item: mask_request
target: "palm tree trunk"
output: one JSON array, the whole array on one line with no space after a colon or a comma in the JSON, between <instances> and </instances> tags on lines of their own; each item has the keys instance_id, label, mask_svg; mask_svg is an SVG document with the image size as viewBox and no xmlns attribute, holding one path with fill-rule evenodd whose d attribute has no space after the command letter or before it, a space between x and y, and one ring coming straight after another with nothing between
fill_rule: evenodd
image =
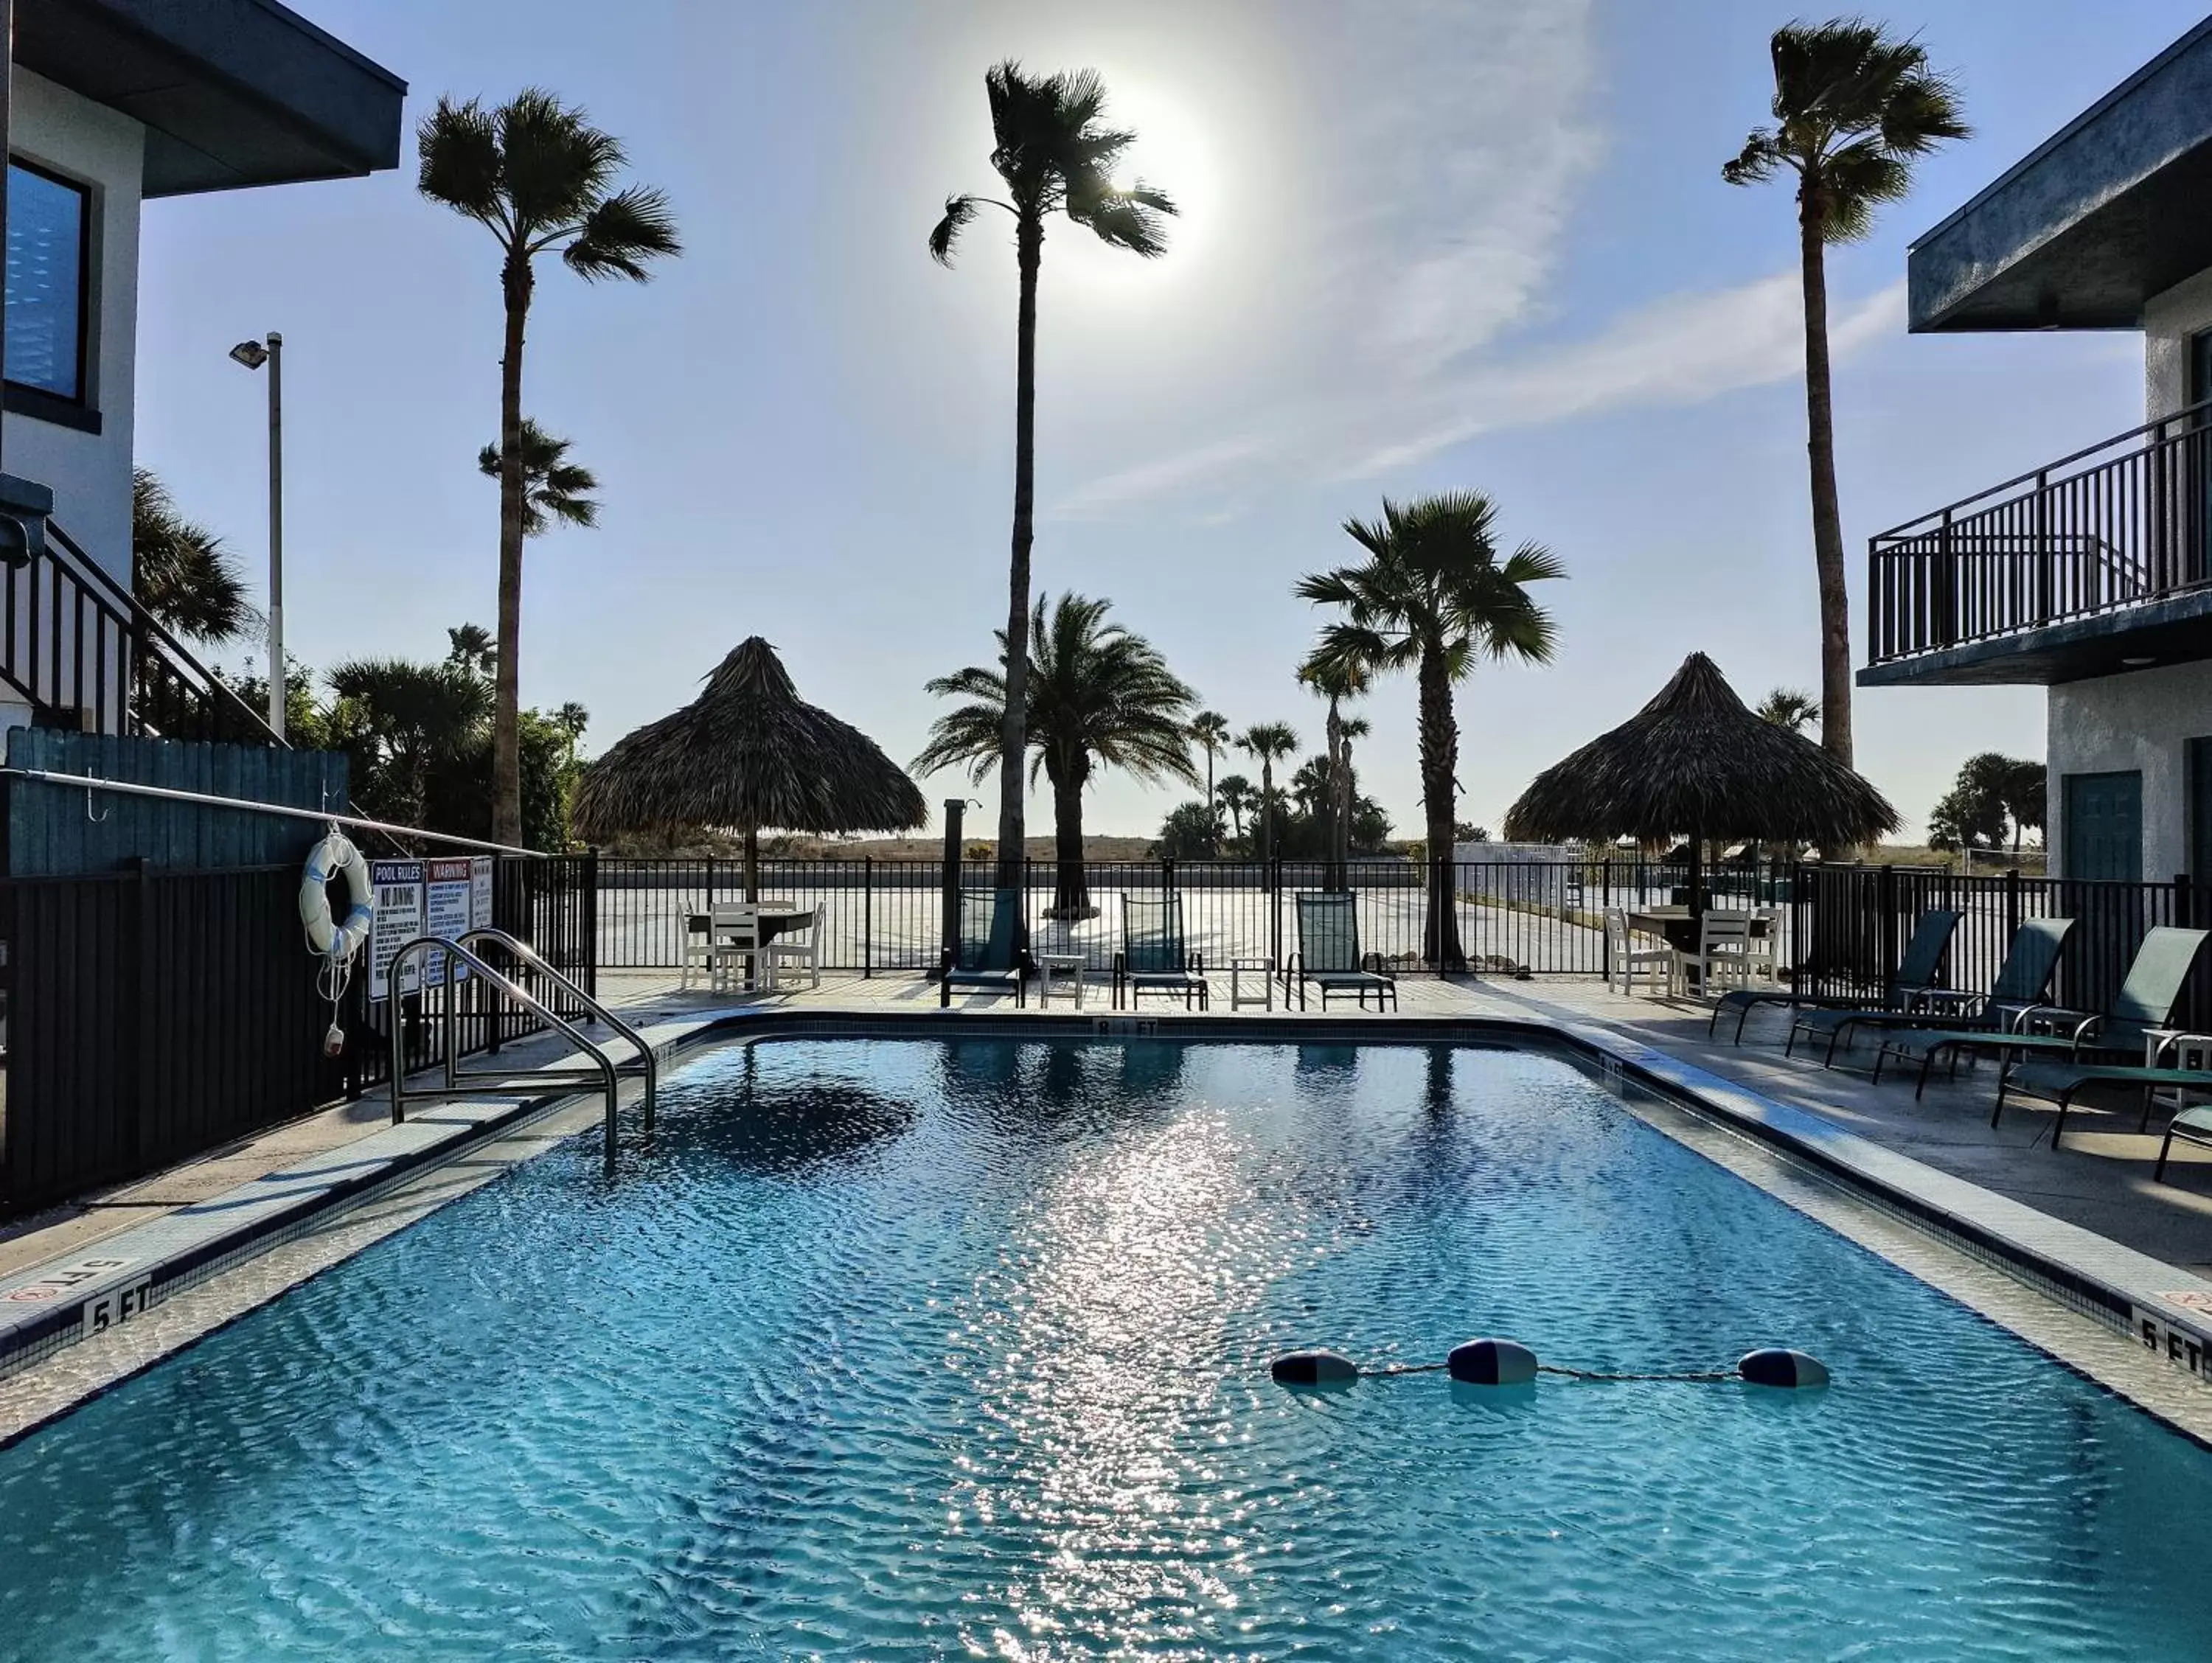
<instances>
[{"instance_id":1,"label":"palm tree trunk","mask_svg":"<svg viewBox=\"0 0 2212 1663\"><path fill-rule=\"evenodd\" d=\"M1214 779L1215 756L1212 745L1206 745L1207 764L1206 798L1209 830L1207 842L1209 857L1218 859L1218 809L1215 795Z\"/></svg>"},{"instance_id":2,"label":"palm tree trunk","mask_svg":"<svg viewBox=\"0 0 2212 1663\"><path fill-rule=\"evenodd\" d=\"M1343 822L1344 737L1338 698L1330 696L1325 731L1329 788L1326 794L1325 834L1328 865L1328 887L1339 891L1347 887L1345 869L1345 832Z\"/></svg>"},{"instance_id":3,"label":"palm tree trunk","mask_svg":"<svg viewBox=\"0 0 2212 1663\"><path fill-rule=\"evenodd\" d=\"M1338 853L1345 885L1349 888L1348 871L1350 834L1355 794L1350 737L1341 741L1341 774L1338 784Z\"/></svg>"},{"instance_id":4,"label":"palm tree trunk","mask_svg":"<svg viewBox=\"0 0 2212 1663\"><path fill-rule=\"evenodd\" d=\"M1006 635L1004 713L999 771L1001 793L998 840L998 888L1016 889L1022 885L1024 860L1024 756L1030 577L1034 503L1034 447L1036 294L1042 238L1042 216L1024 211L1018 227L1018 296L1015 478L1009 576L1009 608Z\"/></svg>"},{"instance_id":5,"label":"palm tree trunk","mask_svg":"<svg viewBox=\"0 0 2212 1663\"><path fill-rule=\"evenodd\" d=\"M1423 784L1429 870L1429 914L1425 932L1425 956L1443 974L1464 973L1467 963L1457 931L1452 880L1457 737L1449 680L1442 653L1425 650L1419 668L1419 747Z\"/></svg>"},{"instance_id":6,"label":"palm tree trunk","mask_svg":"<svg viewBox=\"0 0 2212 1663\"><path fill-rule=\"evenodd\" d=\"M1270 881L1273 793L1272 784L1272 762L1262 758L1262 786L1259 810L1259 854L1263 887Z\"/></svg>"},{"instance_id":7,"label":"palm tree trunk","mask_svg":"<svg viewBox=\"0 0 2212 1663\"><path fill-rule=\"evenodd\" d=\"M1802 200L1800 206L1810 486L1820 622L1822 744L1832 756L1847 766L1852 764L1851 671L1848 595L1836 473L1823 238L1812 208Z\"/></svg>"},{"instance_id":8,"label":"palm tree trunk","mask_svg":"<svg viewBox=\"0 0 2212 1663\"><path fill-rule=\"evenodd\" d=\"M1054 902L1052 915L1062 920L1072 920L1091 915L1084 857L1082 817L1082 780L1055 778L1052 780L1054 808L1056 867Z\"/></svg>"},{"instance_id":9,"label":"palm tree trunk","mask_svg":"<svg viewBox=\"0 0 2212 1663\"><path fill-rule=\"evenodd\" d=\"M519 717L520 620L521 609L525 479L521 446L521 375L526 325L533 282L528 254L519 250L509 252L502 274L505 324L501 393L501 448L497 634L493 735L492 841L518 846L522 842Z\"/></svg>"}]
</instances>

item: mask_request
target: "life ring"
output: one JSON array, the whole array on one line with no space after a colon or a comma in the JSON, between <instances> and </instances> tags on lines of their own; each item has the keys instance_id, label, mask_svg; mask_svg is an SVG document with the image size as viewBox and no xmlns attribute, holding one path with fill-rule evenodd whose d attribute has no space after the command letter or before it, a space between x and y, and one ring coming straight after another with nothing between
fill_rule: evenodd
<instances>
[{"instance_id":1,"label":"life ring","mask_svg":"<svg viewBox=\"0 0 2212 1663\"><path fill-rule=\"evenodd\" d=\"M300 893L300 912L310 950L340 964L346 962L367 942L374 920L373 889L367 861L341 831L333 826L309 853ZM351 905L343 920L334 926L326 885L332 877L343 875Z\"/></svg>"}]
</instances>

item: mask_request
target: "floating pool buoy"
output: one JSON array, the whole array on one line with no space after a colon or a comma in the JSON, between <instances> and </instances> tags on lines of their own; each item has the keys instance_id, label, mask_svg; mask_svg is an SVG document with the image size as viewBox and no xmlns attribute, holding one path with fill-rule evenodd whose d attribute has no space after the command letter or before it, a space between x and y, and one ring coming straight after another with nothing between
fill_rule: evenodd
<instances>
[{"instance_id":1,"label":"floating pool buoy","mask_svg":"<svg viewBox=\"0 0 2212 1663\"><path fill-rule=\"evenodd\" d=\"M1509 1339L1486 1338L1468 1341L1453 1349L1447 1356L1448 1371L1454 1381L1484 1386L1510 1386L1533 1382L1539 1369L1535 1354L1527 1347Z\"/></svg>"},{"instance_id":2,"label":"floating pool buoy","mask_svg":"<svg viewBox=\"0 0 2212 1663\"><path fill-rule=\"evenodd\" d=\"M1751 1384L1783 1388L1803 1388L1826 1387L1831 1379L1824 1363L1805 1353L1790 1349L1772 1348L1753 1350L1739 1360L1738 1371L1744 1381Z\"/></svg>"},{"instance_id":3,"label":"floating pool buoy","mask_svg":"<svg viewBox=\"0 0 2212 1663\"><path fill-rule=\"evenodd\" d=\"M1276 1358L1271 1365L1271 1375L1275 1382L1289 1385L1315 1385L1348 1382L1356 1379L1359 1371L1355 1363L1341 1355L1324 1349L1289 1353Z\"/></svg>"}]
</instances>

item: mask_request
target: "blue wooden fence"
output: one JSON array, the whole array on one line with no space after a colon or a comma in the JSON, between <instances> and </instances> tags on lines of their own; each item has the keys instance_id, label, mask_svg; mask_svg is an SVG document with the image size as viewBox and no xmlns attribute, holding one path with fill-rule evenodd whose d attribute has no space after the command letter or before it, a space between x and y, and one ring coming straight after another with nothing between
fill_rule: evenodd
<instances>
[{"instance_id":1,"label":"blue wooden fence","mask_svg":"<svg viewBox=\"0 0 2212 1663\"><path fill-rule=\"evenodd\" d=\"M311 822L11 778L7 780L5 872L12 876L60 876L106 872L139 858L175 870L211 870L297 864L320 833ZM341 754L20 728L8 734L7 762L15 767L125 781L312 810L345 813L349 797L348 759Z\"/></svg>"}]
</instances>

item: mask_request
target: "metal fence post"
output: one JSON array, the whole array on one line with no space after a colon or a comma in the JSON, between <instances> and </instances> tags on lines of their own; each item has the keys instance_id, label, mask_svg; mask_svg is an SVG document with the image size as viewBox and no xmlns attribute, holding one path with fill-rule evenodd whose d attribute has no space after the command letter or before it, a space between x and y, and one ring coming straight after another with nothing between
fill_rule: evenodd
<instances>
[{"instance_id":1,"label":"metal fence post","mask_svg":"<svg viewBox=\"0 0 2212 1663\"><path fill-rule=\"evenodd\" d=\"M872 977L872 925L874 858L869 856L862 858L863 873L863 913L861 928L861 945L862 971L864 980Z\"/></svg>"},{"instance_id":2,"label":"metal fence post","mask_svg":"<svg viewBox=\"0 0 2212 1663\"><path fill-rule=\"evenodd\" d=\"M1879 868L1877 884L1877 947L1881 982L1886 1002L1895 996L1894 974L1897 963L1898 901L1896 870L1887 863Z\"/></svg>"},{"instance_id":3,"label":"metal fence post","mask_svg":"<svg viewBox=\"0 0 2212 1663\"><path fill-rule=\"evenodd\" d=\"M584 986L595 1001L599 995L598 974L600 956L599 939L599 859L597 849L591 849L584 857L584 874L583 944L586 956Z\"/></svg>"}]
</instances>

